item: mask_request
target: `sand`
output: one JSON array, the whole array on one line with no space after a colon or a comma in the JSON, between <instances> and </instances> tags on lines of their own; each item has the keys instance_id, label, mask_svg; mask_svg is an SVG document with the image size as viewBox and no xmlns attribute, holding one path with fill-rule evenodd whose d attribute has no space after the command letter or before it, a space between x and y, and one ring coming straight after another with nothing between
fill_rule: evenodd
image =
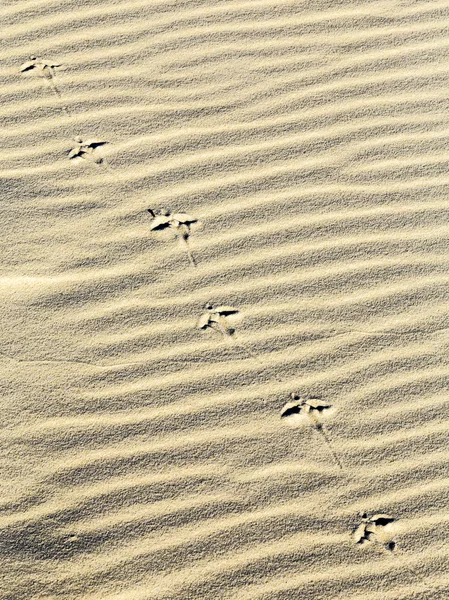
<instances>
[{"instance_id":1,"label":"sand","mask_svg":"<svg viewBox=\"0 0 449 600\"><path fill-rule=\"evenodd\" d=\"M449 598L449 404L448 400L449 218L449 1L379 0L3 0L1 62L1 366L0 598L10 600L442 600ZM196 221L183 232L172 217L171 228L153 231L150 210L190 214ZM214 318L204 330L196 327L207 303L236 307L236 314ZM76 138L109 142L69 159ZM58 66L19 72L31 54ZM372 525L379 512L395 519L389 525ZM368 526L366 543L360 545L352 532ZM303 403L319 397L321 411ZM280 417L288 402L294 403L292 414ZM183 233L197 266L189 263Z\"/></svg>"}]
</instances>

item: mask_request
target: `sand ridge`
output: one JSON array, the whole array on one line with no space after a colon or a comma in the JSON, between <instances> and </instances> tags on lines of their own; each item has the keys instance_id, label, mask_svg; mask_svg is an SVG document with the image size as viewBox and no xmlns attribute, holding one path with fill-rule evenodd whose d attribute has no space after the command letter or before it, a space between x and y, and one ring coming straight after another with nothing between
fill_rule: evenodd
<instances>
[{"instance_id":1,"label":"sand ridge","mask_svg":"<svg viewBox=\"0 0 449 600\"><path fill-rule=\"evenodd\" d=\"M449 5L447 1L285 0L115 0L7 0L2 8L4 28L1 81L2 266L0 274L2 407L0 505L0 596L6 600L130 600L245 599L443 600L449 597L447 574L448 406L448 219L447 97Z\"/></svg>"}]
</instances>

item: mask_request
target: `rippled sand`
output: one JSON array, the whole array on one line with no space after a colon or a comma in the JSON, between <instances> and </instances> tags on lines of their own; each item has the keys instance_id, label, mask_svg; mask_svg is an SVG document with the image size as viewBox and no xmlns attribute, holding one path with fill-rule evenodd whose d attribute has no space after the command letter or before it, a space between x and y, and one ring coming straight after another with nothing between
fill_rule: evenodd
<instances>
[{"instance_id":1,"label":"rippled sand","mask_svg":"<svg viewBox=\"0 0 449 600\"><path fill-rule=\"evenodd\" d=\"M1 55L1 266L0 277L2 428L1 439L0 598L10 600L441 600L449 598L449 481L448 322L449 244L449 1L228 0L5 0L3 6L4 39ZM193 268L176 230L152 231L148 209L187 213L196 218L187 243L198 265ZM195 327L206 303L235 306L240 312L220 322L236 330L231 336ZM279 416L293 391L303 398L320 397L332 407L292 419ZM396 521L378 529L363 547L351 536L364 514L386 513ZM31 54L59 65L50 79L19 68ZM109 142L83 158L68 159L75 137Z\"/></svg>"}]
</instances>

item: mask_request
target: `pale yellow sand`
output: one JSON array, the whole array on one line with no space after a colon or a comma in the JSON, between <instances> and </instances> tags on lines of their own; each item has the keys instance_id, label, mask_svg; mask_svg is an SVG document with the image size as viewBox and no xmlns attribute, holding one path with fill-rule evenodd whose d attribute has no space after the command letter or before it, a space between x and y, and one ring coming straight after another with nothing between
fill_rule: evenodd
<instances>
[{"instance_id":1,"label":"pale yellow sand","mask_svg":"<svg viewBox=\"0 0 449 600\"><path fill-rule=\"evenodd\" d=\"M448 400L449 294L449 1L279 0L4 0L2 5L1 90L2 263L0 272L2 424L1 442L0 599L7 600L441 600L449 598L449 404ZM294 390L304 396L318 395L332 404L325 430L345 470L340 470L322 436L306 421L292 428L279 415ZM199 219L189 240L199 267L191 268L184 250L170 233L151 233L148 207L188 212ZM397 541L396 551L387 551L379 540L360 548L350 536L363 512L385 512L397 518L386 538ZM194 327L206 301L239 307L234 343ZM103 165L66 157L76 135L106 140ZM61 99L42 77L17 71L31 53L62 64L55 79Z\"/></svg>"}]
</instances>

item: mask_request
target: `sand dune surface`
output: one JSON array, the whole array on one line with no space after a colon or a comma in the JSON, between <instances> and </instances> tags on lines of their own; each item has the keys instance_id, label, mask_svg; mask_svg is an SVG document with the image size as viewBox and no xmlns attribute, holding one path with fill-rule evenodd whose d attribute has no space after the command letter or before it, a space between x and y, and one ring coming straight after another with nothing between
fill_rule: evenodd
<instances>
[{"instance_id":1,"label":"sand dune surface","mask_svg":"<svg viewBox=\"0 0 449 600\"><path fill-rule=\"evenodd\" d=\"M10 600L441 600L449 598L449 404L448 400L449 300L449 0L4 0L2 5L1 88L1 363L0 598Z\"/></svg>"}]
</instances>

